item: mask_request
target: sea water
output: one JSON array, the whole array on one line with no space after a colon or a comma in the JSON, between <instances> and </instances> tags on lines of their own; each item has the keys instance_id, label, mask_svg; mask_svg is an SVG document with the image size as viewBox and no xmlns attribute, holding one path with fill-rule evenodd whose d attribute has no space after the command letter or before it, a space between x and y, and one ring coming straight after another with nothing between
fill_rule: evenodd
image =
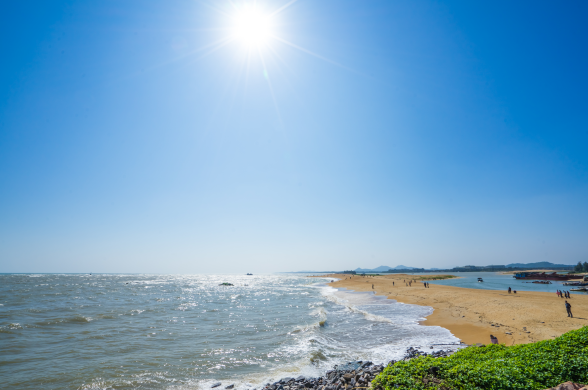
<instances>
[{"instance_id":1,"label":"sea water","mask_svg":"<svg viewBox=\"0 0 588 390\"><path fill-rule=\"evenodd\" d=\"M428 307L403 304L367 293L356 293L327 287L325 279L309 278L303 275L143 275L1 274L0 279L0 381L2 388L37 389L207 389L218 380L225 386L232 384L238 389L255 388L267 382L289 376L318 376L336 364L354 360L370 360L381 363L400 358L409 346L442 348L438 344L454 344L460 342L448 331L439 327L418 325L433 310ZM220 286L224 281L234 286Z\"/></svg>"},{"instance_id":2,"label":"sea water","mask_svg":"<svg viewBox=\"0 0 588 390\"><path fill-rule=\"evenodd\" d=\"M431 284L438 284L466 288L506 291L510 288L519 292L535 291L540 292L552 292L555 296L556 290L564 290L568 291L575 286L565 286L563 281L549 281L550 284L533 283L533 280L527 280L515 279L513 274L504 274L500 272L467 272L445 273L427 273L427 275L444 274L456 275L459 278L433 281L430 281ZM566 282L578 282L582 279L575 279ZM572 294L585 294L584 292L572 292ZM484 282L478 282L478 278L482 278ZM413 274L416 275L423 275L421 274Z\"/></svg>"}]
</instances>

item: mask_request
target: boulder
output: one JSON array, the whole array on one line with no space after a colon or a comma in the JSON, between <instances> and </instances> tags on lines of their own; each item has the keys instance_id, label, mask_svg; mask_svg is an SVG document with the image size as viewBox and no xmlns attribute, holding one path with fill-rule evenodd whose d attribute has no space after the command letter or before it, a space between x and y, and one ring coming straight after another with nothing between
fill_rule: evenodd
<instances>
[{"instance_id":1,"label":"boulder","mask_svg":"<svg viewBox=\"0 0 588 390\"><path fill-rule=\"evenodd\" d=\"M568 381L557 386L545 390L588 390L588 386Z\"/></svg>"}]
</instances>

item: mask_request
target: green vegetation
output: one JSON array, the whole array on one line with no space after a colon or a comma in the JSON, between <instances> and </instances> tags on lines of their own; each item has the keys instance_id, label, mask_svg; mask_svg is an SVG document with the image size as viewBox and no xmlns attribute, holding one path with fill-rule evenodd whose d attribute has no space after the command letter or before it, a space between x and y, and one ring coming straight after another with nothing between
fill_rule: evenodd
<instances>
[{"instance_id":1,"label":"green vegetation","mask_svg":"<svg viewBox=\"0 0 588 390\"><path fill-rule=\"evenodd\" d=\"M419 281L441 280L456 278L458 278L458 276L452 275L424 275L422 276L408 275L407 279Z\"/></svg>"},{"instance_id":2,"label":"green vegetation","mask_svg":"<svg viewBox=\"0 0 588 390\"><path fill-rule=\"evenodd\" d=\"M442 280L456 278L458 277L454 275L431 275L429 276L424 276L419 279L422 280Z\"/></svg>"},{"instance_id":3,"label":"green vegetation","mask_svg":"<svg viewBox=\"0 0 588 390\"><path fill-rule=\"evenodd\" d=\"M473 389L511 390L518 389L523 390L546 389L567 381L572 381L584 384L588 382L588 326L569 332L556 339L507 347L503 345L474 346L465 348L446 358L436 358L425 356L397 363L387 368L371 382L373 387L393 390L400 389L451 389L468 390Z\"/></svg>"},{"instance_id":4,"label":"green vegetation","mask_svg":"<svg viewBox=\"0 0 588 390\"><path fill-rule=\"evenodd\" d=\"M579 273L588 272L588 262L584 262L582 265L582 262L577 262L579 263L575 266L574 271L575 273Z\"/></svg>"}]
</instances>

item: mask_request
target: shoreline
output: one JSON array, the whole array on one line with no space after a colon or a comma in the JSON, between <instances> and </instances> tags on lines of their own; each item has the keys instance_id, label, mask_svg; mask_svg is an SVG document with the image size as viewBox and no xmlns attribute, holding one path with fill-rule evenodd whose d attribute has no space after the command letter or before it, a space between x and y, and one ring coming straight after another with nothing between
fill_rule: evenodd
<instances>
[{"instance_id":1,"label":"shoreline","mask_svg":"<svg viewBox=\"0 0 588 390\"><path fill-rule=\"evenodd\" d=\"M299 390L303 389L318 390L354 390L367 389L372 387L372 382L385 368L398 362L399 361L394 360L377 364L370 361L353 361L334 366L323 374L317 377L311 377L299 376L295 378L291 377L282 378L273 383L267 383L261 387L261 390ZM435 358L446 357L454 353L454 350L440 350L433 352L422 352L410 346L406 351L404 356L400 361L406 361L421 356L431 356ZM212 388L217 388L221 386L222 382L218 382L212 385ZM225 389L233 389L235 384L225 387Z\"/></svg>"},{"instance_id":2,"label":"shoreline","mask_svg":"<svg viewBox=\"0 0 588 390\"><path fill-rule=\"evenodd\" d=\"M575 318L567 317L563 299L552 293L544 292L519 292L515 294L509 294L505 291L477 289L431 284L429 288L424 288L422 281L431 280L438 275L419 275L397 274L377 276L367 276L343 274L327 274L319 277L340 279L326 284L332 287L343 288L359 292L374 291L375 295L385 296L398 302L432 307L434 312L419 324L426 326L439 326L445 328L466 344L489 344L491 334L497 337L499 343L509 345L528 343L555 338L569 331L588 325L588 296L575 295L569 300ZM404 280L418 280L410 287L405 285Z\"/></svg>"}]
</instances>

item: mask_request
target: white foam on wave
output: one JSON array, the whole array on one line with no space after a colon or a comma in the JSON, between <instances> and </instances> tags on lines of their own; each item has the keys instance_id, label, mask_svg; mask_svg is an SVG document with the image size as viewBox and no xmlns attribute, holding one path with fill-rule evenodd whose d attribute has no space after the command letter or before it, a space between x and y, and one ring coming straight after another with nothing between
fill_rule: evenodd
<instances>
[{"instance_id":1,"label":"white foam on wave","mask_svg":"<svg viewBox=\"0 0 588 390\"><path fill-rule=\"evenodd\" d=\"M436 326L426 326L419 323L434 311L432 307L401 303L383 296L377 296L369 292L358 292L326 286L322 291L326 298L338 305L344 306L351 312L361 314L366 320L374 322L373 326L382 328L381 332L396 333L399 337L395 340L388 339L385 343L376 343L366 347L361 355L363 360L371 360L377 362L386 362L390 360L396 360L402 357L408 347L430 346L434 344L459 344L459 340L449 330ZM366 345L371 343L367 340L372 337L378 337L373 328L358 329L359 337L366 338Z\"/></svg>"}]
</instances>

